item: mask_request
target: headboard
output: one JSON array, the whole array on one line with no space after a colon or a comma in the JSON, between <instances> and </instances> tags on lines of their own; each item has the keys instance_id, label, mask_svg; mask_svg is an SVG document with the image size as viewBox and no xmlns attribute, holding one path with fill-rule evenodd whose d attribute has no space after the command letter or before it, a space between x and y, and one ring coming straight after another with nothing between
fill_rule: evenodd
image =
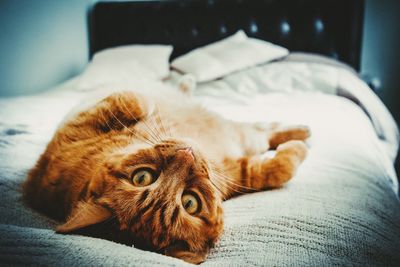
<instances>
[{"instance_id":1,"label":"headboard","mask_svg":"<svg viewBox=\"0 0 400 267\"><path fill-rule=\"evenodd\" d=\"M111 47L130 44L170 44L174 46L173 58L195 48L221 39L234 33L242 28L249 36L269 41L283 46L292 51L303 51L323 54L344 61L359 71L363 24L364 0L155 0L145 1L99 2L92 7L89 11L90 57L97 51Z\"/></svg>"}]
</instances>

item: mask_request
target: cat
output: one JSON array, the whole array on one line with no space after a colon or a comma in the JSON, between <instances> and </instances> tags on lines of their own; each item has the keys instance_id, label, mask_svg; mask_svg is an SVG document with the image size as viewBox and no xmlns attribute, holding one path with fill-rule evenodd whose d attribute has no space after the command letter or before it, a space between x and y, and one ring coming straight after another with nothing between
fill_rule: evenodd
<instances>
[{"instance_id":1,"label":"cat","mask_svg":"<svg viewBox=\"0 0 400 267\"><path fill-rule=\"evenodd\" d=\"M110 227L96 235L103 238L112 231L116 236L124 236L126 243L182 259L191 263L200 263L204 261L210 249L220 237L223 231L223 214L222 201L241 194L280 187L293 177L300 163L305 159L308 148L304 141L311 135L307 126L282 127L276 124L262 127L258 124L236 122L225 119L184 97L151 97L132 91L114 92L95 104L69 117L58 129L46 149L30 172L23 186L24 201L31 207L59 221L65 222L56 229L57 233L75 233L102 224ZM265 158L260 155L269 149L277 149L273 158Z\"/></svg>"}]
</instances>

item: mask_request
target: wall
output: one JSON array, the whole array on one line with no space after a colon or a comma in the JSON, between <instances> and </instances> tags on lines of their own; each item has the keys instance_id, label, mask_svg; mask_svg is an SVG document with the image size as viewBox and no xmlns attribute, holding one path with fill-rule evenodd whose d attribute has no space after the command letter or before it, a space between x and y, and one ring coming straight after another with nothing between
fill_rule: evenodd
<instances>
[{"instance_id":1,"label":"wall","mask_svg":"<svg viewBox=\"0 0 400 267\"><path fill-rule=\"evenodd\" d=\"M362 60L361 69L362 73L369 74L380 78L382 87L378 94L391 111L399 124L400 122L400 0L366 0L365 23L363 41Z\"/></svg>"},{"instance_id":2,"label":"wall","mask_svg":"<svg viewBox=\"0 0 400 267\"><path fill-rule=\"evenodd\" d=\"M48 88L79 73L87 62L87 51L88 47L86 27L86 10L90 0L30 0L26 1L18 0L0 0L0 23L1 27L0 36L0 96L6 96L28 94Z\"/></svg>"}]
</instances>

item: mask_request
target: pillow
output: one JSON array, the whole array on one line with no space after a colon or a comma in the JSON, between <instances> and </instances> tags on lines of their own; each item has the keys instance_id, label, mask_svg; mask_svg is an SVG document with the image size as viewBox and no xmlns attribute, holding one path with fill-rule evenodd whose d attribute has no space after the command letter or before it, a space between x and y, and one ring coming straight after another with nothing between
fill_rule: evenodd
<instances>
[{"instance_id":1,"label":"pillow","mask_svg":"<svg viewBox=\"0 0 400 267\"><path fill-rule=\"evenodd\" d=\"M78 87L86 89L103 85L108 85L116 83L121 84L130 84L150 80L161 80L169 75L169 58L173 50L172 46L164 45L127 45L103 50L95 54L93 58L79 79Z\"/></svg>"},{"instance_id":2,"label":"pillow","mask_svg":"<svg viewBox=\"0 0 400 267\"><path fill-rule=\"evenodd\" d=\"M208 45L194 50L186 54L175 59L172 63L172 67L184 73L189 73L194 74L198 82L205 82L220 78L227 74L246 68L271 61L288 55L289 51L287 49L262 40L247 37L245 33L241 30L234 35L217 42Z\"/></svg>"}]
</instances>

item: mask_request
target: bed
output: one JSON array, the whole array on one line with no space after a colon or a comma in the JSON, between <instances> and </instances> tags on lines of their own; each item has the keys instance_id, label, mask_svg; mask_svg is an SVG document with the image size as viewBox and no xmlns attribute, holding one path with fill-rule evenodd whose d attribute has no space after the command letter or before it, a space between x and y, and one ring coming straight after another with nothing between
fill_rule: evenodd
<instances>
[{"instance_id":1,"label":"bed","mask_svg":"<svg viewBox=\"0 0 400 267\"><path fill-rule=\"evenodd\" d=\"M172 61L190 51L233 35L242 29L248 37L266 40L295 51L266 63L256 64L201 82L191 92L192 98L211 110L233 120L252 122L278 121L288 124L305 124L310 126L313 135L309 141L310 153L294 178L282 188L238 197L225 202L225 232L202 266L400 266L400 202L398 196L398 181L393 166L399 144L399 134L397 126L387 109L366 83L359 78L361 39L364 1L276 1L239 1L160 1L100 2L89 10L90 55L94 60L99 52L115 46L138 44L145 49L151 44L172 45L163 47ZM64 117L77 106L115 90L141 90L147 93L159 94L163 90L177 90L185 76L182 71L170 70L167 62L163 68L168 70L162 79L144 78L140 69L135 69L138 73L124 73L123 65L114 72L107 67L93 60L82 74L43 93L0 100L0 265L91 266L183 266L188 264L180 260L101 239L79 235L61 235L54 232L56 222L26 207L21 200L21 184Z\"/></svg>"}]
</instances>

